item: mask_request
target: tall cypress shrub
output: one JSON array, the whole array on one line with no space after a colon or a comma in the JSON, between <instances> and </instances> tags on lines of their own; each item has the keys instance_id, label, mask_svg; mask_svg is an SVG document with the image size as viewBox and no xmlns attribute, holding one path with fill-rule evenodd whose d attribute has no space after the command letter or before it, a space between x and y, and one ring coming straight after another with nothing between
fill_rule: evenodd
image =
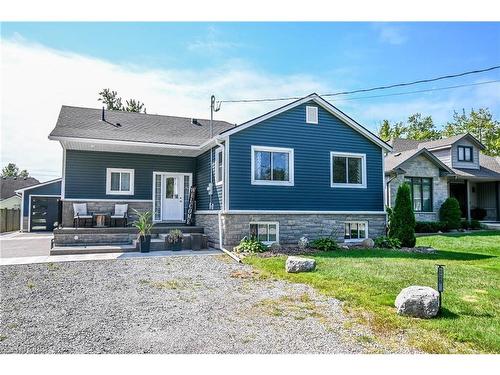
<instances>
[{"instance_id":1,"label":"tall cypress shrub","mask_svg":"<svg viewBox=\"0 0 500 375\"><path fill-rule=\"evenodd\" d=\"M415 233L415 227L416 223L411 200L410 187L408 183L404 183L399 186L393 211L389 231L389 237L393 237L398 239L401 241L401 245L405 247L414 247L416 242Z\"/></svg>"}]
</instances>

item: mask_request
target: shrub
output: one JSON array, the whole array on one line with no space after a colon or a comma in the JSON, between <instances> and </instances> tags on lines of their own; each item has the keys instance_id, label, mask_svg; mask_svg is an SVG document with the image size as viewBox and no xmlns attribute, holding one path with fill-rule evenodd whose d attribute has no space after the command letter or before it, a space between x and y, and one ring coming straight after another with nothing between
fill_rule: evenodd
<instances>
[{"instance_id":1,"label":"shrub","mask_svg":"<svg viewBox=\"0 0 500 375\"><path fill-rule=\"evenodd\" d=\"M267 250L267 246L265 245L254 237L249 238L245 237L240 241L240 244L235 247L234 251L239 253L242 252L257 253L261 253Z\"/></svg>"},{"instance_id":2,"label":"shrub","mask_svg":"<svg viewBox=\"0 0 500 375\"><path fill-rule=\"evenodd\" d=\"M392 238L385 236L381 236L376 238L375 239L374 241L376 249L377 248L397 249L401 248L401 242L400 240L396 238Z\"/></svg>"},{"instance_id":3,"label":"shrub","mask_svg":"<svg viewBox=\"0 0 500 375\"><path fill-rule=\"evenodd\" d=\"M171 229L167 235L167 239L166 237L168 243L172 244L180 242L183 238L183 234L181 230L177 229L173 229L172 231Z\"/></svg>"},{"instance_id":4,"label":"shrub","mask_svg":"<svg viewBox=\"0 0 500 375\"><path fill-rule=\"evenodd\" d=\"M440 231L444 233L447 229L446 223L440 222L433 222L417 221L416 224L415 231L418 233L436 233Z\"/></svg>"},{"instance_id":5,"label":"shrub","mask_svg":"<svg viewBox=\"0 0 500 375\"><path fill-rule=\"evenodd\" d=\"M317 239L316 239L311 242L311 247L312 247L321 251L332 251L340 249L337 243L333 238L329 237L322 237Z\"/></svg>"},{"instance_id":6,"label":"shrub","mask_svg":"<svg viewBox=\"0 0 500 375\"><path fill-rule=\"evenodd\" d=\"M408 183L404 183L399 186L397 193L395 205L391 216L391 220L389 230L389 237L399 239L402 246L409 247L414 247L416 242L415 233L415 219L410 196L410 187Z\"/></svg>"},{"instance_id":7,"label":"shrub","mask_svg":"<svg viewBox=\"0 0 500 375\"><path fill-rule=\"evenodd\" d=\"M473 220L467 221L469 220L462 220L461 223L461 228L464 229L472 229L474 230L481 229L481 223L477 220L471 219Z\"/></svg>"},{"instance_id":8,"label":"shrub","mask_svg":"<svg viewBox=\"0 0 500 375\"><path fill-rule=\"evenodd\" d=\"M447 229L456 229L460 228L461 220L461 212L459 203L457 199L453 197L450 197L445 200L441 206L439 211L440 219L442 222L446 223Z\"/></svg>"},{"instance_id":9,"label":"shrub","mask_svg":"<svg viewBox=\"0 0 500 375\"><path fill-rule=\"evenodd\" d=\"M472 219L478 220L482 220L486 217L487 213L487 212L485 209L481 208L475 208L471 210L471 215Z\"/></svg>"},{"instance_id":10,"label":"shrub","mask_svg":"<svg viewBox=\"0 0 500 375\"><path fill-rule=\"evenodd\" d=\"M298 244L298 245L300 249L304 249L308 247L309 245L309 239L307 237L303 236L299 239Z\"/></svg>"}]
</instances>

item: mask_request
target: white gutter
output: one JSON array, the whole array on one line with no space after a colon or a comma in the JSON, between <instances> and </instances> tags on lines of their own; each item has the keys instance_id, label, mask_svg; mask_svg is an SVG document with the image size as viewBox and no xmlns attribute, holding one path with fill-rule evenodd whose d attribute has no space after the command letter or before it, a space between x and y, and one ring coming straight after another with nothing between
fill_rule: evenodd
<instances>
[{"instance_id":1,"label":"white gutter","mask_svg":"<svg viewBox=\"0 0 500 375\"><path fill-rule=\"evenodd\" d=\"M222 212L226 211L225 202L225 182L222 186L222 205L218 212L218 219L219 241L219 247L221 251L222 251L232 258L238 262L242 262L240 258L232 252L228 250L223 247L223 240L222 217ZM220 139L215 138L216 144L222 148L222 154L224 158L224 166L226 161L225 158L225 145L218 140ZM224 182L227 177L226 174L226 168L224 168Z\"/></svg>"}]
</instances>

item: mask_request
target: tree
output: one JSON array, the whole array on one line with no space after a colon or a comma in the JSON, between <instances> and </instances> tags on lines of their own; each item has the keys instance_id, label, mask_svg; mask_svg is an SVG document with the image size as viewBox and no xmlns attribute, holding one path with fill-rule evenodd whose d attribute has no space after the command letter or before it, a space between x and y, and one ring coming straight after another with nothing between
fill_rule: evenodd
<instances>
[{"instance_id":1,"label":"tree","mask_svg":"<svg viewBox=\"0 0 500 375\"><path fill-rule=\"evenodd\" d=\"M415 233L415 227L416 223L411 201L410 190L410 185L405 182L398 187L395 205L391 215L391 220L389 230L389 237L400 239L402 247L414 247L416 242Z\"/></svg>"},{"instance_id":2,"label":"tree","mask_svg":"<svg viewBox=\"0 0 500 375\"><path fill-rule=\"evenodd\" d=\"M107 88L104 88L99 94L98 102L99 101L103 102L108 110L118 110L132 112L141 112L146 113L146 109L143 103L138 100L132 99L126 100L126 107L122 103L122 98L118 97L118 93Z\"/></svg>"},{"instance_id":3,"label":"tree","mask_svg":"<svg viewBox=\"0 0 500 375\"><path fill-rule=\"evenodd\" d=\"M439 211L440 221L446 223L447 229L458 229L461 224L461 211L459 203L457 199L453 197L450 197L445 200L441 206Z\"/></svg>"},{"instance_id":4,"label":"tree","mask_svg":"<svg viewBox=\"0 0 500 375\"><path fill-rule=\"evenodd\" d=\"M435 140L440 138L441 136L440 132L437 130L435 126L431 116L422 117L421 113L415 113L408 117L407 125L404 130L404 134L407 139L419 140Z\"/></svg>"},{"instance_id":5,"label":"tree","mask_svg":"<svg viewBox=\"0 0 500 375\"><path fill-rule=\"evenodd\" d=\"M500 122L494 119L488 108L481 108L476 111L473 108L468 115L463 108L461 113L454 111L453 120L446 125L442 132L443 137L448 137L460 134L470 133L481 142L485 145L486 148L483 152L488 155L493 156L500 156Z\"/></svg>"},{"instance_id":6,"label":"tree","mask_svg":"<svg viewBox=\"0 0 500 375\"><path fill-rule=\"evenodd\" d=\"M2 170L2 177L18 177L25 178L29 177L29 174L26 169L19 171L19 169L15 163L8 163Z\"/></svg>"}]
</instances>

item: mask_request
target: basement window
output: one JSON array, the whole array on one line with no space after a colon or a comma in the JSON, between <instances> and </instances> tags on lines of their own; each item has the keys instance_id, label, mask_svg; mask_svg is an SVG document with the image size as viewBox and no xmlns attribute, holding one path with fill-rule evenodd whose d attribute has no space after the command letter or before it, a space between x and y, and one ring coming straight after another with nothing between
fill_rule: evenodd
<instances>
[{"instance_id":1,"label":"basement window","mask_svg":"<svg viewBox=\"0 0 500 375\"><path fill-rule=\"evenodd\" d=\"M345 222L345 233L344 237L345 241L362 241L368 237L368 222Z\"/></svg>"},{"instance_id":2,"label":"basement window","mask_svg":"<svg viewBox=\"0 0 500 375\"><path fill-rule=\"evenodd\" d=\"M250 222L250 237L257 239L267 245L274 243L279 243L279 222Z\"/></svg>"}]
</instances>

